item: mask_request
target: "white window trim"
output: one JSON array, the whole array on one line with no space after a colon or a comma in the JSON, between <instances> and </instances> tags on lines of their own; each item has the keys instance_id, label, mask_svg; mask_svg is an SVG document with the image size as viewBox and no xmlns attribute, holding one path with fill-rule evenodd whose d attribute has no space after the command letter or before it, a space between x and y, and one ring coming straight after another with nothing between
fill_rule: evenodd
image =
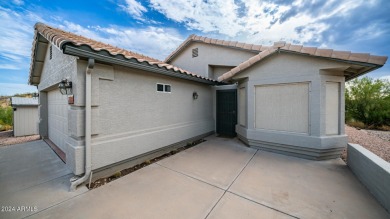
<instances>
[{"instance_id":1,"label":"white window trim","mask_svg":"<svg viewBox=\"0 0 390 219\"><path fill-rule=\"evenodd\" d=\"M156 82L156 86L155 89L156 87L156 92L159 93L168 93L168 94L172 93L172 86L171 84L157 83ZM157 89L157 85L163 85L163 91L158 91ZM165 86L168 85L169 85L171 89L171 91L168 91L170 92L165 91Z\"/></svg>"},{"instance_id":2,"label":"white window trim","mask_svg":"<svg viewBox=\"0 0 390 219\"><path fill-rule=\"evenodd\" d=\"M171 93L172 91L172 86L169 84L164 84L164 93ZM165 91L165 86L168 86L166 85L170 86L170 91L169 92Z\"/></svg>"}]
</instances>

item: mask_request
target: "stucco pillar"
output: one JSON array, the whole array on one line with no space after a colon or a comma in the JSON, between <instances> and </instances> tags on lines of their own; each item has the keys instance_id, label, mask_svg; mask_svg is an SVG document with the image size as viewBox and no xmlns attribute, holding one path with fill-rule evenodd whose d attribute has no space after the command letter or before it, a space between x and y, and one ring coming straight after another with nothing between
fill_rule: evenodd
<instances>
[{"instance_id":1,"label":"stucco pillar","mask_svg":"<svg viewBox=\"0 0 390 219\"><path fill-rule=\"evenodd\" d=\"M316 80L312 80L311 83L310 91L309 96L310 100L309 105L310 114L309 127L310 135L313 136L317 136L317 137L321 136L324 127L324 121L323 119L325 112L323 108L324 104L323 97L323 93L324 89L320 79Z\"/></svg>"},{"instance_id":2,"label":"stucco pillar","mask_svg":"<svg viewBox=\"0 0 390 219\"><path fill-rule=\"evenodd\" d=\"M43 138L47 138L48 136L48 105L47 92L40 91L39 94L39 104L38 109L39 117L38 132Z\"/></svg>"}]
</instances>

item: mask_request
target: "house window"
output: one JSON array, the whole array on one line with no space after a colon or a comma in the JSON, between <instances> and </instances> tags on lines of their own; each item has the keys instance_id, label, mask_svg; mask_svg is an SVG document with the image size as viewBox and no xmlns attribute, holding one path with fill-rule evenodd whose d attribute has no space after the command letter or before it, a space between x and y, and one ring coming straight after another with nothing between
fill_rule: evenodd
<instances>
[{"instance_id":1,"label":"house window","mask_svg":"<svg viewBox=\"0 0 390 219\"><path fill-rule=\"evenodd\" d=\"M192 48L192 57L195 58L193 57L198 57L198 48L194 48L193 50Z\"/></svg>"},{"instance_id":2,"label":"house window","mask_svg":"<svg viewBox=\"0 0 390 219\"><path fill-rule=\"evenodd\" d=\"M167 92L171 92L171 85L164 85L164 91Z\"/></svg>"},{"instance_id":3,"label":"house window","mask_svg":"<svg viewBox=\"0 0 390 219\"><path fill-rule=\"evenodd\" d=\"M158 92L171 93L171 85L166 84L162 84L158 83L157 86L157 90Z\"/></svg>"},{"instance_id":4,"label":"house window","mask_svg":"<svg viewBox=\"0 0 390 219\"><path fill-rule=\"evenodd\" d=\"M162 84L157 84L157 91L162 92L164 91L164 85Z\"/></svg>"}]
</instances>

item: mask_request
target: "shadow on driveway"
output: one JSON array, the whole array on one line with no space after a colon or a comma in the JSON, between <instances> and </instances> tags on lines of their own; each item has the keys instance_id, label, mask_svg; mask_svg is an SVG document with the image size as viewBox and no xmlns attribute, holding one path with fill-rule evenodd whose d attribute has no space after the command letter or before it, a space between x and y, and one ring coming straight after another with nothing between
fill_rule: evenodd
<instances>
[{"instance_id":1,"label":"shadow on driveway","mask_svg":"<svg viewBox=\"0 0 390 219\"><path fill-rule=\"evenodd\" d=\"M0 214L0 218L21 218L35 213L50 207L87 191L85 187L73 193L69 192L69 188L70 184L69 179L74 175L43 140L39 140L31 142L20 144L0 147L0 204L2 207Z\"/></svg>"}]
</instances>

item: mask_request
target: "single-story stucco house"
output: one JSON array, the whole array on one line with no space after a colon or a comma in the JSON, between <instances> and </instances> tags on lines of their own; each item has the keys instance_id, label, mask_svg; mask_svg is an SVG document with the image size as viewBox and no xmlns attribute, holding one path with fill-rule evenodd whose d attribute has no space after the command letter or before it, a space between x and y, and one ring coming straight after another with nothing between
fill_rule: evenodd
<instances>
[{"instance_id":1,"label":"single-story stucco house","mask_svg":"<svg viewBox=\"0 0 390 219\"><path fill-rule=\"evenodd\" d=\"M86 180L93 172L140 157L161 149L195 140L214 133L237 137L249 146L310 159L326 159L338 157L348 141L344 131L344 82L374 70L384 65L388 57L294 45L278 42L271 46L266 46L219 40L192 35L163 61L122 49L42 24L37 22L35 29L29 83L39 88L39 134L64 155L63 159L74 174L84 176L72 182L72 188ZM72 88L71 94L63 95L58 86Z\"/></svg>"}]
</instances>

